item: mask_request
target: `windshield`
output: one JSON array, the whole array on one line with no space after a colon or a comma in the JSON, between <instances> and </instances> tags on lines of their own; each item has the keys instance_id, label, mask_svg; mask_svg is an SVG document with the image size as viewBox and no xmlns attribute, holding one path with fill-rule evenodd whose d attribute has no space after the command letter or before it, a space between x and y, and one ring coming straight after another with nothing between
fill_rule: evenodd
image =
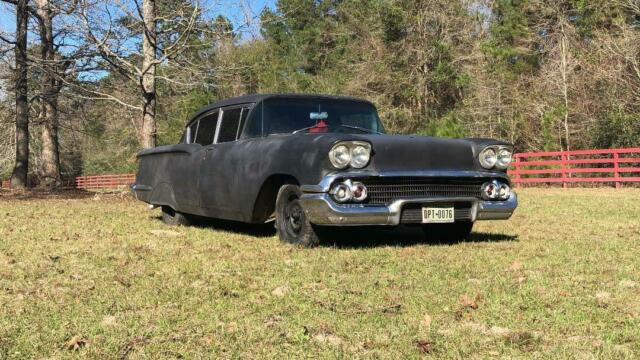
<instances>
[{"instance_id":1,"label":"windshield","mask_svg":"<svg viewBox=\"0 0 640 360\"><path fill-rule=\"evenodd\" d=\"M348 100L324 99L311 99L277 98L265 100L262 110L264 135L298 132L318 133L323 132L335 132L359 134L368 133L383 133L384 129L378 117L375 107L367 103Z\"/></svg>"}]
</instances>

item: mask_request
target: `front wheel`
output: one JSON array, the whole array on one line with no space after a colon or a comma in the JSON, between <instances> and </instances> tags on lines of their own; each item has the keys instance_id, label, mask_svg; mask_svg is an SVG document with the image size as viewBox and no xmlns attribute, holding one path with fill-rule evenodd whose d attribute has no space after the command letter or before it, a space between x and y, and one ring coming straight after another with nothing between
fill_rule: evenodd
<instances>
[{"instance_id":1,"label":"front wheel","mask_svg":"<svg viewBox=\"0 0 640 360\"><path fill-rule=\"evenodd\" d=\"M301 191L297 185L286 184L282 186L279 190L276 201L276 228L281 241L306 247L313 247L318 245L320 241L316 227L309 222L299 200L301 195Z\"/></svg>"},{"instance_id":2,"label":"front wheel","mask_svg":"<svg viewBox=\"0 0 640 360\"><path fill-rule=\"evenodd\" d=\"M423 225L423 231L426 238L430 240L436 240L450 242L462 241L469 239L474 223L472 222L454 222L456 223L438 224L431 224Z\"/></svg>"}]
</instances>

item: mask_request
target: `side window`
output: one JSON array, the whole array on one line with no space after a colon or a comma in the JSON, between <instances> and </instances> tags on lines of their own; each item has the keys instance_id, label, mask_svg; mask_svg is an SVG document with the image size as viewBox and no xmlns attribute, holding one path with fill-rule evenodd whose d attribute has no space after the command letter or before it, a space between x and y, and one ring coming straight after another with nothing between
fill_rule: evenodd
<instances>
[{"instance_id":1,"label":"side window","mask_svg":"<svg viewBox=\"0 0 640 360\"><path fill-rule=\"evenodd\" d=\"M241 136L244 139L262 137L262 101L259 104L255 106L250 118L247 118L245 126ZM249 111L247 111L248 116Z\"/></svg>"},{"instance_id":2,"label":"side window","mask_svg":"<svg viewBox=\"0 0 640 360\"><path fill-rule=\"evenodd\" d=\"M215 134L218 121L218 110L213 113L209 114L205 116L199 120L199 125L195 137L195 142L203 146L212 144L214 139Z\"/></svg>"},{"instance_id":3,"label":"side window","mask_svg":"<svg viewBox=\"0 0 640 360\"><path fill-rule=\"evenodd\" d=\"M238 131L242 109L243 108L235 108L223 111L223 116L221 125L217 140L217 143L229 142L230 141L235 141Z\"/></svg>"},{"instance_id":4,"label":"side window","mask_svg":"<svg viewBox=\"0 0 640 360\"><path fill-rule=\"evenodd\" d=\"M185 131L185 133L183 136L183 142L190 144L194 142L199 122L198 121L194 121L191 125L189 125Z\"/></svg>"}]
</instances>

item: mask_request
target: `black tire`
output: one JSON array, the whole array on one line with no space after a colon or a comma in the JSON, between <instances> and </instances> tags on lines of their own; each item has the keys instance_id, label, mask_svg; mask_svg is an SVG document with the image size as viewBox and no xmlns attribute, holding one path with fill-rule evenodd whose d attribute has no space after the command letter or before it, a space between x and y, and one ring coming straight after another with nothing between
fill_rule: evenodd
<instances>
[{"instance_id":1,"label":"black tire","mask_svg":"<svg viewBox=\"0 0 640 360\"><path fill-rule=\"evenodd\" d=\"M469 239L474 223L472 222L454 222L456 223L438 224L431 224L423 225L423 230L425 237L429 240L434 240L448 242L457 242L467 240Z\"/></svg>"},{"instance_id":2,"label":"black tire","mask_svg":"<svg viewBox=\"0 0 640 360\"><path fill-rule=\"evenodd\" d=\"M172 208L168 206L162 206L162 219L165 224L173 226L187 226L191 223L187 215L176 211Z\"/></svg>"},{"instance_id":3,"label":"black tire","mask_svg":"<svg viewBox=\"0 0 640 360\"><path fill-rule=\"evenodd\" d=\"M309 222L301 206L299 201L301 194L300 188L296 185L287 184L282 186L278 192L275 208L276 218L276 228L280 241L305 247L314 247L318 245L320 241L316 227Z\"/></svg>"}]
</instances>

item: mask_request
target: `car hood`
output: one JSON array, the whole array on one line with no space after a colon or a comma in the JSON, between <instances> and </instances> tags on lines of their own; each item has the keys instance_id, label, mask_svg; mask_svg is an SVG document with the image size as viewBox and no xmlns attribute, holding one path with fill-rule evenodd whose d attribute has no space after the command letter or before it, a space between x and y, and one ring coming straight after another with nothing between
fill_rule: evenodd
<instances>
[{"instance_id":1,"label":"car hood","mask_svg":"<svg viewBox=\"0 0 640 360\"><path fill-rule=\"evenodd\" d=\"M476 155L479 144L475 141L464 139L453 139L423 136L403 135L362 135L357 138L370 142L373 147L373 155L370 167L379 171L420 171L424 170L435 171L471 171L480 170L476 160Z\"/></svg>"}]
</instances>

